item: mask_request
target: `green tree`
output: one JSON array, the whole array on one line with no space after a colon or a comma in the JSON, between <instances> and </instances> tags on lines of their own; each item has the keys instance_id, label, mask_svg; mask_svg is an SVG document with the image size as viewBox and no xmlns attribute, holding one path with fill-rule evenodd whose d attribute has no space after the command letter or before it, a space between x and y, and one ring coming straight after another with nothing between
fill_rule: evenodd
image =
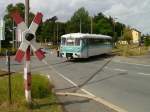
<instances>
[{"instance_id":1,"label":"green tree","mask_svg":"<svg viewBox=\"0 0 150 112\"><path fill-rule=\"evenodd\" d=\"M90 31L90 19L88 11L86 11L84 7L82 7L78 9L73 15L70 20L70 21L67 22L67 30L66 28L67 33L74 32L80 32L80 23L81 25L81 32L84 33L89 33Z\"/></svg>"},{"instance_id":2,"label":"green tree","mask_svg":"<svg viewBox=\"0 0 150 112\"><path fill-rule=\"evenodd\" d=\"M132 37L132 32L130 28L131 27L126 27L125 29L124 27L123 36L123 40L127 41L129 45L131 43Z\"/></svg>"},{"instance_id":3,"label":"green tree","mask_svg":"<svg viewBox=\"0 0 150 112\"><path fill-rule=\"evenodd\" d=\"M144 35L142 35L141 39L142 43L143 41L145 46L150 46L150 35L148 34Z\"/></svg>"},{"instance_id":4,"label":"green tree","mask_svg":"<svg viewBox=\"0 0 150 112\"><path fill-rule=\"evenodd\" d=\"M52 41L50 42L56 43L57 39L56 38L56 30L57 26L56 21L58 19L57 16L53 16L53 17L48 19L41 24L37 32L38 32L37 36L37 40L43 42L47 42Z\"/></svg>"},{"instance_id":5,"label":"green tree","mask_svg":"<svg viewBox=\"0 0 150 112\"><path fill-rule=\"evenodd\" d=\"M112 33L112 27L110 23L109 23L107 19L101 18L103 19L99 19L96 24L96 33L101 34L108 35L112 35L113 31Z\"/></svg>"}]
</instances>

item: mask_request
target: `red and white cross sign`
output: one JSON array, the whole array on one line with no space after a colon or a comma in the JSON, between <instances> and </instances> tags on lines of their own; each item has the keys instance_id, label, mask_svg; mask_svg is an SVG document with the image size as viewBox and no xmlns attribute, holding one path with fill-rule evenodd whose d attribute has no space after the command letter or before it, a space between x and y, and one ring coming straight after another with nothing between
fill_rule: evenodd
<instances>
[{"instance_id":1,"label":"red and white cross sign","mask_svg":"<svg viewBox=\"0 0 150 112\"><path fill-rule=\"evenodd\" d=\"M16 54L15 60L19 62L21 62L23 58L28 47L29 47L30 45L33 50L36 56L39 60L42 60L45 56L43 52L38 45L35 40L35 33L38 27L41 22L43 16L42 13L37 13L37 14L34 18L29 28L28 28L23 20L23 19L18 12L13 12L15 13L12 13L11 17L12 17L20 30L21 30L23 39L21 44Z\"/></svg>"}]
</instances>

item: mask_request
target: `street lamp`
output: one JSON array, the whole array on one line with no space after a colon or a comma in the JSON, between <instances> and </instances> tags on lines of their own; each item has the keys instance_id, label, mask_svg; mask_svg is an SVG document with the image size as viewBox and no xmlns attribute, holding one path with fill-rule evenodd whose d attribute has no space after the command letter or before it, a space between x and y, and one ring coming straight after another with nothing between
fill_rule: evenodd
<instances>
[{"instance_id":1,"label":"street lamp","mask_svg":"<svg viewBox=\"0 0 150 112\"><path fill-rule=\"evenodd\" d=\"M12 39L11 43L13 44L13 48L15 48L15 41L16 41L15 36L15 32L16 26L15 28L14 23L12 28L13 29L11 29L7 27L5 28L8 29L11 33L12 31Z\"/></svg>"},{"instance_id":2,"label":"street lamp","mask_svg":"<svg viewBox=\"0 0 150 112\"><path fill-rule=\"evenodd\" d=\"M114 37L115 35L115 23L116 25L115 20L119 19L117 18L113 18L113 22L114 28Z\"/></svg>"},{"instance_id":3,"label":"street lamp","mask_svg":"<svg viewBox=\"0 0 150 112\"><path fill-rule=\"evenodd\" d=\"M12 39L13 43L13 48L15 48L16 43L15 34L15 30L16 28L14 24L15 24L13 20L13 26L12 31L12 35L13 41Z\"/></svg>"},{"instance_id":4,"label":"street lamp","mask_svg":"<svg viewBox=\"0 0 150 112\"><path fill-rule=\"evenodd\" d=\"M59 34L59 25L57 21L57 45L58 43L58 42L59 38L58 40Z\"/></svg>"},{"instance_id":5,"label":"street lamp","mask_svg":"<svg viewBox=\"0 0 150 112\"><path fill-rule=\"evenodd\" d=\"M116 35L116 31L115 24L115 20L119 19L117 18L112 18L113 20L113 44L115 47Z\"/></svg>"}]
</instances>

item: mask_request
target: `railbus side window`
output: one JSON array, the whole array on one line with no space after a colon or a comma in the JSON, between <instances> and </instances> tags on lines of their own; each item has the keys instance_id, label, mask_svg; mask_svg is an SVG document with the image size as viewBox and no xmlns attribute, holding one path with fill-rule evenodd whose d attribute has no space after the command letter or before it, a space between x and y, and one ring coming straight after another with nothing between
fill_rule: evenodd
<instances>
[{"instance_id":1,"label":"railbus side window","mask_svg":"<svg viewBox=\"0 0 150 112\"><path fill-rule=\"evenodd\" d=\"M76 46L80 46L80 38L76 38L75 40L75 44Z\"/></svg>"}]
</instances>

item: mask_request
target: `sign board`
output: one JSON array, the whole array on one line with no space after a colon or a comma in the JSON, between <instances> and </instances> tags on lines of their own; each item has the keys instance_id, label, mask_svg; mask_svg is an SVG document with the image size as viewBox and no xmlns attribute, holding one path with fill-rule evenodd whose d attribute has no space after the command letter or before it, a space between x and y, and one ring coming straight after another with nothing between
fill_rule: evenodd
<instances>
[{"instance_id":1,"label":"sign board","mask_svg":"<svg viewBox=\"0 0 150 112\"><path fill-rule=\"evenodd\" d=\"M5 40L5 22L2 20L0 20L0 40Z\"/></svg>"},{"instance_id":2,"label":"sign board","mask_svg":"<svg viewBox=\"0 0 150 112\"><path fill-rule=\"evenodd\" d=\"M22 39L21 45L20 46L18 50L17 51L15 59L16 61L20 62L22 61L26 51L27 51L27 50L30 45L33 50L36 56L39 60L43 60L41 59L45 58L45 56L43 52L40 48L39 46L36 42L35 35L35 33L38 28L40 23L41 23L43 15L41 14L43 13L37 13L37 14L34 18L29 28L28 28L23 20L23 19L18 12L13 12L15 13L11 13L13 14L11 15L14 20L15 21L17 25L17 30L18 28L21 32L17 34L19 34L18 37Z\"/></svg>"}]
</instances>

